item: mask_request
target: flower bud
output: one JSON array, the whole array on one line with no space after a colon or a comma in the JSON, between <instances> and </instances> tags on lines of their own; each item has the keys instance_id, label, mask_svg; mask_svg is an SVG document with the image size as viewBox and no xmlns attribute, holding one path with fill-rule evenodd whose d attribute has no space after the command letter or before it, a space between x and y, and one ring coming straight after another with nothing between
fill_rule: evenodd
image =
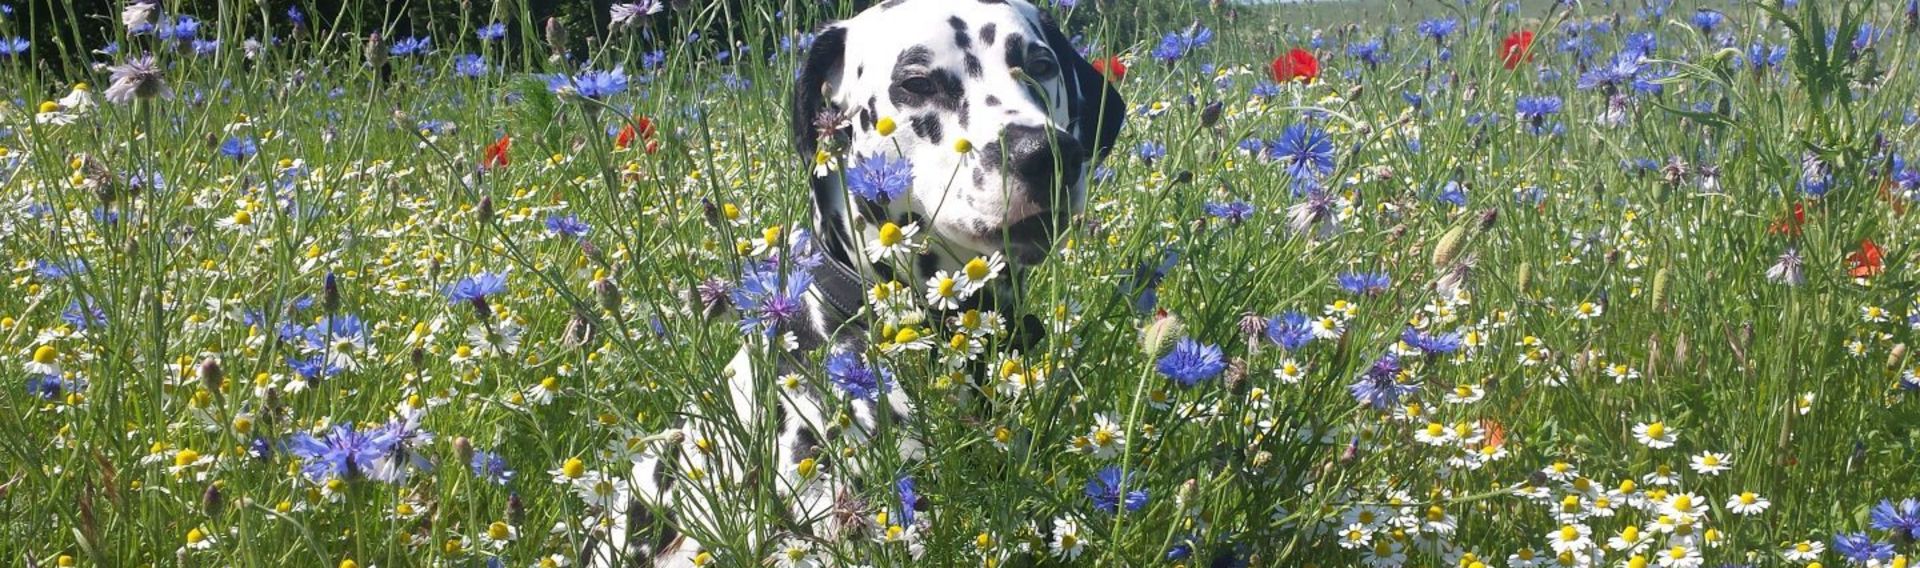
<instances>
[{"instance_id":1,"label":"flower bud","mask_svg":"<svg viewBox=\"0 0 1920 568\"><path fill-rule=\"evenodd\" d=\"M201 506L203 513L209 517L219 517L224 509L225 499L220 490L218 482L208 485L201 497Z\"/></svg>"},{"instance_id":2,"label":"flower bud","mask_svg":"<svg viewBox=\"0 0 1920 568\"><path fill-rule=\"evenodd\" d=\"M592 287L601 308L609 312L618 313L622 300L621 292L617 286L610 280L602 278L593 282Z\"/></svg>"},{"instance_id":3,"label":"flower bud","mask_svg":"<svg viewBox=\"0 0 1920 568\"><path fill-rule=\"evenodd\" d=\"M478 206L478 219L484 224L492 224L495 219L494 205L490 196L482 198Z\"/></svg>"},{"instance_id":4,"label":"flower bud","mask_svg":"<svg viewBox=\"0 0 1920 568\"><path fill-rule=\"evenodd\" d=\"M1452 263L1465 244L1465 227L1454 227L1442 236L1435 246L1432 258L1432 264L1436 267L1443 267Z\"/></svg>"},{"instance_id":5,"label":"flower bud","mask_svg":"<svg viewBox=\"0 0 1920 568\"><path fill-rule=\"evenodd\" d=\"M471 462L475 454L474 448L470 439L463 436L454 438L452 445L457 462L461 464L466 464Z\"/></svg>"},{"instance_id":6,"label":"flower bud","mask_svg":"<svg viewBox=\"0 0 1920 568\"><path fill-rule=\"evenodd\" d=\"M202 385L208 392L217 394L221 392L221 387L224 381L224 373L217 359L209 357L201 362L198 372Z\"/></svg>"},{"instance_id":7,"label":"flower bud","mask_svg":"<svg viewBox=\"0 0 1920 568\"><path fill-rule=\"evenodd\" d=\"M556 17L549 17L545 23L545 38L552 54L555 59L563 58L566 50L569 37L566 29Z\"/></svg>"},{"instance_id":8,"label":"flower bud","mask_svg":"<svg viewBox=\"0 0 1920 568\"><path fill-rule=\"evenodd\" d=\"M1217 125L1221 117L1223 109L1223 104L1219 101L1214 101L1205 106L1202 110L1201 115L1201 124L1203 128L1211 128Z\"/></svg>"}]
</instances>

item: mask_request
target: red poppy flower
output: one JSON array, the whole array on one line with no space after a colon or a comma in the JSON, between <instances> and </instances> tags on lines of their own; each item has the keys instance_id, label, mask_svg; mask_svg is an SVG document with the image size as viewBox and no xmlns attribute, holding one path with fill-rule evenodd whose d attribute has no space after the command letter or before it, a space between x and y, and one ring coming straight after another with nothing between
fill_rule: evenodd
<instances>
[{"instance_id":1,"label":"red poppy flower","mask_svg":"<svg viewBox=\"0 0 1920 568\"><path fill-rule=\"evenodd\" d=\"M1806 222L1804 202L1794 203L1792 211L1771 223L1768 230L1769 234L1784 234L1790 236L1799 236Z\"/></svg>"},{"instance_id":2,"label":"red poppy flower","mask_svg":"<svg viewBox=\"0 0 1920 568\"><path fill-rule=\"evenodd\" d=\"M487 146L484 151L482 165L483 169L491 169L508 166L510 162L508 154L511 144L510 135L504 135L495 142Z\"/></svg>"},{"instance_id":3,"label":"red poppy flower","mask_svg":"<svg viewBox=\"0 0 1920 568\"><path fill-rule=\"evenodd\" d=\"M1533 31L1523 30L1508 35L1502 42L1501 55L1505 68L1509 70L1515 69L1524 61L1532 61L1535 54L1531 51L1535 35Z\"/></svg>"},{"instance_id":4,"label":"red poppy flower","mask_svg":"<svg viewBox=\"0 0 1920 568\"><path fill-rule=\"evenodd\" d=\"M1094 70L1104 76L1109 82L1117 84L1124 80L1127 70L1125 63L1117 56L1105 58L1097 58L1090 62Z\"/></svg>"},{"instance_id":5,"label":"red poppy flower","mask_svg":"<svg viewBox=\"0 0 1920 568\"><path fill-rule=\"evenodd\" d=\"M627 149L636 138L647 141L646 152L650 154L654 153L659 147L658 142L655 138L656 131L655 127L649 118L642 116L636 116L634 122L640 126L637 132L633 123L625 124L616 137L615 146L619 149Z\"/></svg>"},{"instance_id":6,"label":"red poppy flower","mask_svg":"<svg viewBox=\"0 0 1920 568\"><path fill-rule=\"evenodd\" d=\"M1862 239L1860 250L1849 254L1847 258L1851 266L1848 274L1855 278L1865 278L1877 275L1884 271L1883 255L1885 251L1870 239Z\"/></svg>"},{"instance_id":7,"label":"red poppy flower","mask_svg":"<svg viewBox=\"0 0 1920 568\"><path fill-rule=\"evenodd\" d=\"M1305 82L1311 82L1319 76L1321 71L1319 63L1313 54L1300 48L1293 48L1286 54L1275 59L1271 65L1271 72L1274 82L1285 83L1297 80Z\"/></svg>"}]
</instances>

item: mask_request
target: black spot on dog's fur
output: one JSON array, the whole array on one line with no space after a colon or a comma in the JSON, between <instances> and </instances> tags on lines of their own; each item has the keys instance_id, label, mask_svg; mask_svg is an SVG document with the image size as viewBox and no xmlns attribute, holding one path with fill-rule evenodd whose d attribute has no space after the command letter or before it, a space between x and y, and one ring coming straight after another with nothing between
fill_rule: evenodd
<instances>
[{"instance_id":1,"label":"black spot on dog's fur","mask_svg":"<svg viewBox=\"0 0 1920 568\"><path fill-rule=\"evenodd\" d=\"M907 0L888 0L880 5L882 9L890 9L896 7L901 4Z\"/></svg>"},{"instance_id":2,"label":"black spot on dog's fur","mask_svg":"<svg viewBox=\"0 0 1920 568\"><path fill-rule=\"evenodd\" d=\"M980 38L983 44L990 47L995 44L997 32L997 25L993 23L987 23L981 29L979 33Z\"/></svg>"},{"instance_id":3,"label":"black spot on dog's fur","mask_svg":"<svg viewBox=\"0 0 1920 568\"><path fill-rule=\"evenodd\" d=\"M930 275L934 274L938 271L940 260L939 255L932 253L923 253L917 256L917 266L921 275Z\"/></svg>"},{"instance_id":4,"label":"black spot on dog's fur","mask_svg":"<svg viewBox=\"0 0 1920 568\"><path fill-rule=\"evenodd\" d=\"M1005 56L1005 61L1009 68L1019 68L1025 64L1027 53L1026 39L1020 33L1010 33L1007 37Z\"/></svg>"},{"instance_id":5,"label":"black spot on dog's fur","mask_svg":"<svg viewBox=\"0 0 1920 568\"><path fill-rule=\"evenodd\" d=\"M948 18L948 22L954 30L954 42L956 47L964 51L970 49L972 40L966 22L957 16Z\"/></svg>"},{"instance_id":6,"label":"black spot on dog's fur","mask_svg":"<svg viewBox=\"0 0 1920 568\"><path fill-rule=\"evenodd\" d=\"M959 124L963 129L969 126L970 118L970 105L967 101L963 100L957 114L957 119Z\"/></svg>"},{"instance_id":7,"label":"black spot on dog's fur","mask_svg":"<svg viewBox=\"0 0 1920 568\"><path fill-rule=\"evenodd\" d=\"M856 67L856 78L860 78L864 76L864 65L860 65Z\"/></svg>"},{"instance_id":8,"label":"black spot on dog's fur","mask_svg":"<svg viewBox=\"0 0 1920 568\"><path fill-rule=\"evenodd\" d=\"M937 114L928 113L914 116L910 121L913 130L915 134L935 144L940 144L943 140L943 128Z\"/></svg>"},{"instance_id":9,"label":"black spot on dog's fur","mask_svg":"<svg viewBox=\"0 0 1920 568\"><path fill-rule=\"evenodd\" d=\"M970 52L964 55L964 61L967 76L971 78L980 78L984 73L982 62L977 56Z\"/></svg>"},{"instance_id":10,"label":"black spot on dog's fur","mask_svg":"<svg viewBox=\"0 0 1920 568\"><path fill-rule=\"evenodd\" d=\"M992 95L987 95L984 101L987 106L992 107L998 107L1001 103L1000 99L996 96Z\"/></svg>"}]
</instances>

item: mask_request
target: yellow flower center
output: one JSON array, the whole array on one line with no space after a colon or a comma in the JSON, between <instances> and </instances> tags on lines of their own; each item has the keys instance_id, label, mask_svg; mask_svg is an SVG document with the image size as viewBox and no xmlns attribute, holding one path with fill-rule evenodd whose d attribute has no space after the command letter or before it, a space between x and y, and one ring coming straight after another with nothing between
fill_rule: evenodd
<instances>
[{"instance_id":1,"label":"yellow flower center","mask_svg":"<svg viewBox=\"0 0 1920 568\"><path fill-rule=\"evenodd\" d=\"M876 131L882 136L890 136L896 130L897 126L896 122L890 117L883 117L876 121L875 127Z\"/></svg>"},{"instance_id":2,"label":"yellow flower center","mask_svg":"<svg viewBox=\"0 0 1920 568\"><path fill-rule=\"evenodd\" d=\"M191 449L181 449L174 457L174 462L177 467L186 467L194 464L200 457L199 453Z\"/></svg>"},{"instance_id":3,"label":"yellow flower center","mask_svg":"<svg viewBox=\"0 0 1920 568\"><path fill-rule=\"evenodd\" d=\"M36 363L44 365L52 364L56 360L59 355L58 349L51 345L44 345L37 348L33 353L32 359Z\"/></svg>"},{"instance_id":4,"label":"yellow flower center","mask_svg":"<svg viewBox=\"0 0 1920 568\"><path fill-rule=\"evenodd\" d=\"M957 283L953 278L941 278L937 284L936 290L938 295L943 298L948 297L954 297Z\"/></svg>"},{"instance_id":5,"label":"yellow flower center","mask_svg":"<svg viewBox=\"0 0 1920 568\"><path fill-rule=\"evenodd\" d=\"M578 478L583 476L585 472L584 462L578 458L568 458L563 464L561 469L564 476L570 478Z\"/></svg>"},{"instance_id":6,"label":"yellow flower center","mask_svg":"<svg viewBox=\"0 0 1920 568\"><path fill-rule=\"evenodd\" d=\"M499 521L495 521L488 526L487 533L488 537L494 540L506 540L510 535L510 528L506 523Z\"/></svg>"},{"instance_id":7,"label":"yellow flower center","mask_svg":"<svg viewBox=\"0 0 1920 568\"><path fill-rule=\"evenodd\" d=\"M189 544L197 544L203 542L206 538L203 532L198 528L194 528L189 530L186 535L186 539Z\"/></svg>"},{"instance_id":8,"label":"yellow flower center","mask_svg":"<svg viewBox=\"0 0 1920 568\"><path fill-rule=\"evenodd\" d=\"M903 241L905 237L900 227L893 223L889 222L882 225L879 230L878 237L879 242L882 246L889 247L895 246Z\"/></svg>"},{"instance_id":9,"label":"yellow flower center","mask_svg":"<svg viewBox=\"0 0 1920 568\"><path fill-rule=\"evenodd\" d=\"M1757 495L1751 492L1744 492L1740 494L1739 499L1740 503L1744 505L1754 505L1757 501Z\"/></svg>"},{"instance_id":10,"label":"yellow flower center","mask_svg":"<svg viewBox=\"0 0 1920 568\"><path fill-rule=\"evenodd\" d=\"M1654 422L1646 427L1646 433L1649 438L1656 439L1663 438L1666 432L1666 428L1663 422Z\"/></svg>"},{"instance_id":11,"label":"yellow flower center","mask_svg":"<svg viewBox=\"0 0 1920 568\"><path fill-rule=\"evenodd\" d=\"M977 282L983 280L988 276L990 267L984 258L976 257L968 262L964 267L965 274L969 280Z\"/></svg>"}]
</instances>

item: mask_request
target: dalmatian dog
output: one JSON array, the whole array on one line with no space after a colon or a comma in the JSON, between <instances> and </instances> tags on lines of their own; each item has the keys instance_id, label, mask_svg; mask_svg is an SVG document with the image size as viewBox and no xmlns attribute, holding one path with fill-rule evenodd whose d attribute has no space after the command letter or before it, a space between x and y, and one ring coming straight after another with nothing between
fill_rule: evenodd
<instances>
[{"instance_id":1,"label":"dalmatian dog","mask_svg":"<svg viewBox=\"0 0 1920 568\"><path fill-rule=\"evenodd\" d=\"M791 99L790 126L798 156L808 165L878 156L910 162L912 184L894 197L878 201L850 191L844 169L821 168L811 177L812 219L809 244L817 255L810 272L804 315L781 325L799 347L770 357L746 346L727 365L711 402L689 405L680 427L656 437L631 474L631 500L609 529L583 550L583 566L696 566L721 557L730 566L758 563L785 539L831 540L871 533L870 514L853 499L866 484L892 484L889 472L872 472L838 447L897 447L901 461L917 460L925 449L911 433L915 403L898 387L866 399L847 396L823 380L798 380L821 375L821 353L865 353L871 316L864 308L874 283L919 282L941 270L956 271L975 257L1001 255L1017 270L1046 260L1057 236L1084 205L1086 182L1094 163L1110 152L1123 122L1125 105L1116 91L1075 49L1049 16L1024 0L889 0L821 30L806 52ZM870 262L862 250L886 223L925 227L933 244L907 262ZM742 484L773 484L786 521L772 527L740 498ZM1005 283L972 299L1008 312L1015 295ZM765 463L771 453L781 470L767 471L746 464ZM1040 323L1031 317L1020 326L1039 334Z\"/></svg>"}]
</instances>

